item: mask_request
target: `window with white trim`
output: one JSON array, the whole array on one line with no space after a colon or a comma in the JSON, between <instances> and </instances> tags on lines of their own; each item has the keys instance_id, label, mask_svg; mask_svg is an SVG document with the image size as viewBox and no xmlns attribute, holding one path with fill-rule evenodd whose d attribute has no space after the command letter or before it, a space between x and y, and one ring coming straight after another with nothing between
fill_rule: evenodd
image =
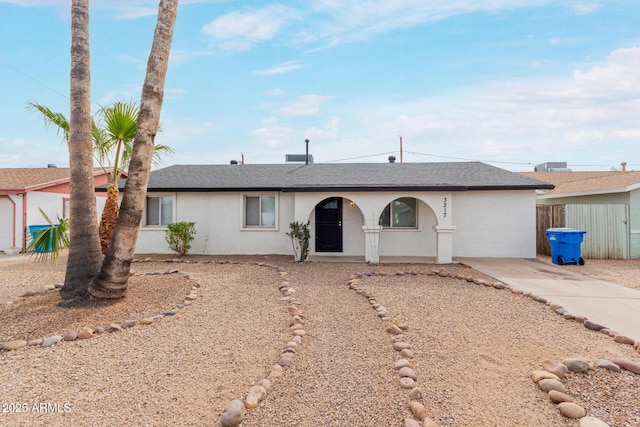
<instances>
[{"instance_id":1,"label":"window with white trim","mask_svg":"<svg viewBox=\"0 0 640 427\"><path fill-rule=\"evenodd\" d=\"M146 211L146 226L165 226L173 222L173 196L153 196L151 197L147 197L146 202L147 206Z\"/></svg>"},{"instance_id":2,"label":"window with white trim","mask_svg":"<svg viewBox=\"0 0 640 427\"><path fill-rule=\"evenodd\" d=\"M414 198L403 197L405 198L398 198L386 206L381 215L378 224L385 228L417 228L417 200Z\"/></svg>"},{"instance_id":3,"label":"window with white trim","mask_svg":"<svg viewBox=\"0 0 640 427\"><path fill-rule=\"evenodd\" d=\"M254 227L275 228L276 224L276 196L245 196L244 201L244 227Z\"/></svg>"}]
</instances>

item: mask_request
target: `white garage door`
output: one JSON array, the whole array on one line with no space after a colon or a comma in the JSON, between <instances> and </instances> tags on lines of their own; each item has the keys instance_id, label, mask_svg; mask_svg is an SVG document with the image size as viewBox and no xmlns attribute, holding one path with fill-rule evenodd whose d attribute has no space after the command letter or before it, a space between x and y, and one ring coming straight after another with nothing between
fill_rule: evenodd
<instances>
[{"instance_id":1,"label":"white garage door","mask_svg":"<svg viewBox=\"0 0 640 427\"><path fill-rule=\"evenodd\" d=\"M8 247L13 246L13 204L5 197L0 197L0 250L3 250Z\"/></svg>"}]
</instances>

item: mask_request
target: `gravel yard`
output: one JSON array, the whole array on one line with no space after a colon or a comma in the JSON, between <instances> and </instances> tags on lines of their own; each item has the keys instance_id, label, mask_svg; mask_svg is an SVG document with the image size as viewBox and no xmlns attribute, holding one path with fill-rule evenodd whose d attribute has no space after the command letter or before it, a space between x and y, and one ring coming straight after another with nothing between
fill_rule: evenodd
<instances>
[{"instance_id":1,"label":"gravel yard","mask_svg":"<svg viewBox=\"0 0 640 427\"><path fill-rule=\"evenodd\" d=\"M370 266L360 263L291 263L291 257L226 257L237 263L225 263L222 257L188 257L189 263L167 263L160 259L134 264L128 298L115 304L86 310L54 308L57 292L49 291L24 298L18 296L64 280L64 258L58 266L37 264L21 259L0 259L0 341L42 339L86 326L107 328L109 323L137 320L135 327L44 347L38 345L0 352L0 404L0 425L39 426L217 425L225 406L234 399L243 400L252 386L270 377L271 389L257 408L247 410L242 426L402 426L404 420L414 418L408 402L417 399L437 426L578 426L578 421L566 418L529 377L545 357L559 362L566 358L609 359L620 357L639 362L640 355L632 346L616 343L609 337L555 314L548 306L506 289L498 289L432 273L439 265L390 265ZM563 382L576 403L611 426L640 426L640 376L624 370L617 374L600 368L581 374L569 372ZM369 299L379 304L406 329L396 340L410 343L413 358L409 360L423 397L410 399L410 389L402 389L395 363L403 357L392 347L394 335L385 330L394 322L381 320ZM296 306L304 329L301 346L293 349L290 343L296 333L290 328ZM294 351L292 364L279 376L272 374L284 348ZM490 281L487 277L466 267L446 266L448 272ZM354 274L360 275L357 286L367 289L356 292L346 284ZM140 325L140 321L158 315L150 325ZM598 263L587 261L582 273ZM175 315L161 315L170 309ZM184 296L194 294L193 302Z\"/></svg>"}]
</instances>

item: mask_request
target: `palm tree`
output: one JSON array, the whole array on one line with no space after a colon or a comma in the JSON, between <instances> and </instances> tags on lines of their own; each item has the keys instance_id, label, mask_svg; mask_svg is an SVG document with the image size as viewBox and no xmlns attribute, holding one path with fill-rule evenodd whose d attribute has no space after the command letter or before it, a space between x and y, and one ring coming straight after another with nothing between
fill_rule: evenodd
<instances>
[{"instance_id":1,"label":"palm tree","mask_svg":"<svg viewBox=\"0 0 640 427\"><path fill-rule=\"evenodd\" d=\"M148 182L152 161L155 137L157 133L164 92L164 86L168 64L171 43L177 12L178 0L160 0L157 21L145 79L143 86L136 135L134 142L123 200L120 208L122 213L118 217L111 244L101 268L89 287L90 296L101 299L108 298L119 298L125 296L132 261L144 207Z\"/></svg>"},{"instance_id":2,"label":"palm tree","mask_svg":"<svg viewBox=\"0 0 640 427\"><path fill-rule=\"evenodd\" d=\"M95 118L91 119L92 127L93 155L95 160L107 174L109 178L106 201L102 213L99 229L100 242L102 253L106 254L119 211L119 197L118 180L128 168L131 157L133 143L136 133L136 126L139 110L136 103L119 101L113 104L100 108ZM62 131L64 138L68 141L69 129L69 123L63 114L55 112L40 104L30 102L27 107L40 113L45 121L45 125L57 127L58 131ZM173 153L173 148L158 143L154 146L153 157L153 166L159 165L163 155Z\"/></svg>"},{"instance_id":3,"label":"palm tree","mask_svg":"<svg viewBox=\"0 0 640 427\"><path fill-rule=\"evenodd\" d=\"M70 181L71 188L70 195L70 246L64 284L61 290L61 295L64 300L87 294L88 283L95 275L102 260L102 256L99 245L93 171L92 124L90 109L90 76L89 21L89 0L72 0L71 11L71 59L70 82L70 120L65 134L68 139L71 172Z\"/></svg>"}]
</instances>

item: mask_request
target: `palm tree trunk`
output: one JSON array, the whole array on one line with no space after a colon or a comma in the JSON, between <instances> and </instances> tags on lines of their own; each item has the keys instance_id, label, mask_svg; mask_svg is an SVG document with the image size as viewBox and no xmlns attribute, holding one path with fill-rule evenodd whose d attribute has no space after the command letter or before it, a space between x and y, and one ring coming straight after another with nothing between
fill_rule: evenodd
<instances>
[{"instance_id":1,"label":"palm tree trunk","mask_svg":"<svg viewBox=\"0 0 640 427\"><path fill-rule=\"evenodd\" d=\"M146 78L143 86L135 140L122 203L109 249L99 272L91 284L89 290L91 295L96 298L119 298L125 296L131 263L133 258L143 212L154 147L154 141L158 128L171 42L177 13L178 0L160 0L157 25L147 66Z\"/></svg>"},{"instance_id":2,"label":"palm tree trunk","mask_svg":"<svg viewBox=\"0 0 640 427\"><path fill-rule=\"evenodd\" d=\"M71 175L70 180L70 245L64 285L61 290L62 299L67 299L87 294L90 281L95 277L102 260L98 236L97 213L93 167L93 152L90 101L90 61L89 38L89 0L73 0L71 12L72 22L71 26L72 40L71 46L69 147Z\"/></svg>"},{"instance_id":3,"label":"palm tree trunk","mask_svg":"<svg viewBox=\"0 0 640 427\"><path fill-rule=\"evenodd\" d=\"M115 225L119 212L119 191L117 185L109 184L107 190L107 196L103 210L99 227L99 232L102 254L106 255L113 233Z\"/></svg>"}]
</instances>

